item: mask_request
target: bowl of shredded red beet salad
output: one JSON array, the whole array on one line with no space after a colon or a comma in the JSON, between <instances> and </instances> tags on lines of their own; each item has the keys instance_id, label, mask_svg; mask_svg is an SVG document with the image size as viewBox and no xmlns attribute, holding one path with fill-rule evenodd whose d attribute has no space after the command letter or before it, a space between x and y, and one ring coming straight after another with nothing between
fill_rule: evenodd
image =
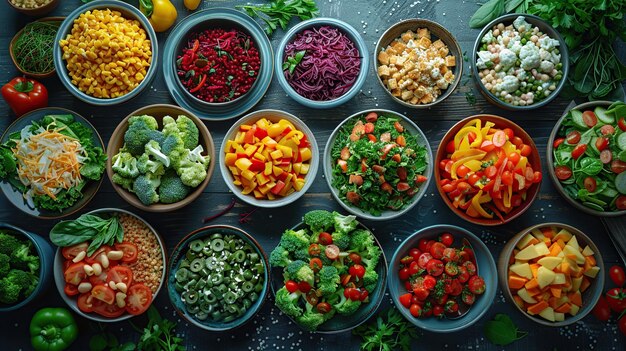
<instances>
[{"instance_id":1,"label":"bowl of shredded red beet salad","mask_svg":"<svg viewBox=\"0 0 626 351\"><path fill-rule=\"evenodd\" d=\"M275 63L275 72L280 84L290 97L303 105L314 108L333 108L346 102L356 95L364 82L367 75L369 60L365 43L357 31L345 22L328 18L318 18L302 22L291 29L282 41L277 52L278 57Z\"/></svg>"},{"instance_id":2,"label":"bowl of shredded red beet salad","mask_svg":"<svg viewBox=\"0 0 626 351\"><path fill-rule=\"evenodd\" d=\"M243 30L227 25L190 32L186 40L182 40L175 63L178 81L182 86L182 90L193 99L201 103L218 104L224 104L232 102L242 97L252 89L257 79L261 64L260 54L255 41L250 34Z\"/></svg>"}]
</instances>

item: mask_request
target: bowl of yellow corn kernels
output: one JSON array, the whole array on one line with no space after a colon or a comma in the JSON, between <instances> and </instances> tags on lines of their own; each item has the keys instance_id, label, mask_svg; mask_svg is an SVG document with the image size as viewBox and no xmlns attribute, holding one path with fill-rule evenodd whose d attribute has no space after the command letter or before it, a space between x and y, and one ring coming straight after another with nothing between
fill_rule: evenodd
<instances>
[{"instance_id":1,"label":"bowl of yellow corn kernels","mask_svg":"<svg viewBox=\"0 0 626 351\"><path fill-rule=\"evenodd\" d=\"M148 86L156 74L157 67L157 40L156 35L147 18L135 7L124 2L107 0L88 3L78 8L67 17L61 25L56 36L54 52L54 64L63 85L75 96L82 101L95 105L113 105L125 102L137 95Z\"/></svg>"}]
</instances>

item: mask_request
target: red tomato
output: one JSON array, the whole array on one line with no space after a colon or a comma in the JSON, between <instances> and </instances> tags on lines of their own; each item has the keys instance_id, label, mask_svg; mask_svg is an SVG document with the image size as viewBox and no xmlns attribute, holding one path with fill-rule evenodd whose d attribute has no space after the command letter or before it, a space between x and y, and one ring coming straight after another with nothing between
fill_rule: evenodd
<instances>
[{"instance_id":1,"label":"red tomato","mask_svg":"<svg viewBox=\"0 0 626 351\"><path fill-rule=\"evenodd\" d=\"M107 284L108 282L106 278L107 278L107 272L104 272L104 271L99 275L93 275L89 277L89 281L92 285L93 286L101 284Z\"/></svg>"},{"instance_id":2,"label":"red tomato","mask_svg":"<svg viewBox=\"0 0 626 351\"><path fill-rule=\"evenodd\" d=\"M320 258L315 257L310 259L309 264L310 268L316 273L320 271L323 265L323 264Z\"/></svg>"},{"instance_id":3,"label":"red tomato","mask_svg":"<svg viewBox=\"0 0 626 351\"><path fill-rule=\"evenodd\" d=\"M312 256L316 257L320 255L321 251L320 247L317 243L313 243L309 245L308 252L310 256Z\"/></svg>"},{"instance_id":4,"label":"red tomato","mask_svg":"<svg viewBox=\"0 0 626 351\"><path fill-rule=\"evenodd\" d=\"M140 283L132 285L127 291L126 304L126 311L133 315L138 315L144 313L149 307L152 301L152 292L148 287Z\"/></svg>"},{"instance_id":5,"label":"red tomato","mask_svg":"<svg viewBox=\"0 0 626 351\"><path fill-rule=\"evenodd\" d=\"M348 288L344 290L344 296L349 299L353 301L359 301L360 299L360 292L358 289L354 288Z\"/></svg>"},{"instance_id":6,"label":"red tomato","mask_svg":"<svg viewBox=\"0 0 626 351\"><path fill-rule=\"evenodd\" d=\"M564 165L560 165L560 166L555 167L555 171L556 177L560 180L565 180L569 179L572 175L572 171L568 166Z\"/></svg>"},{"instance_id":7,"label":"red tomato","mask_svg":"<svg viewBox=\"0 0 626 351\"><path fill-rule=\"evenodd\" d=\"M410 263L409 268L409 274L411 275L418 274L420 269L421 269L419 266L417 261L414 261Z\"/></svg>"},{"instance_id":8,"label":"red tomato","mask_svg":"<svg viewBox=\"0 0 626 351\"><path fill-rule=\"evenodd\" d=\"M116 250L124 251L123 252L123 256L121 260L122 262L131 263L135 262L137 259L138 253L138 249L136 245L130 242L124 242L120 243L116 243L114 246Z\"/></svg>"},{"instance_id":9,"label":"red tomato","mask_svg":"<svg viewBox=\"0 0 626 351\"><path fill-rule=\"evenodd\" d=\"M416 318L421 316L422 311L422 307L417 304L412 304L409 309L412 316L416 317Z\"/></svg>"},{"instance_id":10,"label":"red tomato","mask_svg":"<svg viewBox=\"0 0 626 351\"><path fill-rule=\"evenodd\" d=\"M427 251L427 247L428 239L423 238L419 240L418 245L419 250L423 252Z\"/></svg>"},{"instance_id":11,"label":"red tomato","mask_svg":"<svg viewBox=\"0 0 626 351\"><path fill-rule=\"evenodd\" d=\"M91 291L91 295L95 298L107 304L113 304L115 301L115 293L109 286L105 285L97 285L93 287Z\"/></svg>"},{"instance_id":12,"label":"red tomato","mask_svg":"<svg viewBox=\"0 0 626 351\"><path fill-rule=\"evenodd\" d=\"M480 148L482 151L489 152L495 149L495 146L492 141L486 140L484 140L481 144Z\"/></svg>"},{"instance_id":13,"label":"red tomato","mask_svg":"<svg viewBox=\"0 0 626 351\"><path fill-rule=\"evenodd\" d=\"M454 237L449 233L445 233L440 236L440 240L444 245L448 247L452 245L454 241Z\"/></svg>"},{"instance_id":14,"label":"red tomato","mask_svg":"<svg viewBox=\"0 0 626 351\"><path fill-rule=\"evenodd\" d=\"M364 278L363 277L365 273L365 269L362 265L356 264L354 265L352 265L349 269L349 273L353 276L360 278Z\"/></svg>"},{"instance_id":15,"label":"red tomato","mask_svg":"<svg viewBox=\"0 0 626 351\"><path fill-rule=\"evenodd\" d=\"M615 204L618 210L626 210L626 195L621 195L616 199Z\"/></svg>"},{"instance_id":16,"label":"red tomato","mask_svg":"<svg viewBox=\"0 0 626 351\"><path fill-rule=\"evenodd\" d=\"M417 248L413 248L409 251L409 255L413 258L412 259L416 261L418 260L420 255L421 255L421 251Z\"/></svg>"},{"instance_id":17,"label":"red tomato","mask_svg":"<svg viewBox=\"0 0 626 351\"><path fill-rule=\"evenodd\" d=\"M514 132L511 128L504 128L503 131L509 140L514 138L515 137Z\"/></svg>"},{"instance_id":18,"label":"red tomato","mask_svg":"<svg viewBox=\"0 0 626 351\"><path fill-rule=\"evenodd\" d=\"M437 259L441 259L443 256L443 251L444 251L446 247L443 243L439 242L435 242L430 248L429 252L430 252L433 257Z\"/></svg>"},{"instance_id":19,"label":"red tomato","mask_svg":"<svg viewBox=\"0 0 626 351\"><path fill-rule=\"evenodd\" d=\"M87 242L82 243L67 247L62 248L62 254L65 259L70 260L74 259L80 252L86 252L89 245Z\"/></svg>"},{"instance_id":20,"label":"red tomato","mask_svg":"<svg viewBox=\"0 0 626 351\"><path fill-rule=\"evenodd\" d=\"M572 156L575 160L577 159L584 154L587 148L587 144L578 144L572 151Z\"/></svg>"},{"instance_id":21,"label":"red tomato","mask_svg":"<svg viewBox=\"0 0 626 351\"><path fill-rule=\"evenodd\" d=\"M581 139L581 133L575 130L573 130L566 135L566 137L568 144L573 145L577 144Z\"/></svg>"},{"instance_id":22,"label":"red tomato","mask_svg":"<svg viewBox=\"0 0 626 351\"><path fill-rule=\"evenodd\" d=\"M405 267L401 269L400 270L398 274L400 280L404 281L408 280L411 275L409 269Z\"/></svg>"},{"instance_id":23,"label":"red tomato","mask_svg":"<svg viewBox=\"0 0 626 351\"><path fill-rule=\"evenodd\" d=\"M425 269L427 264L433 257L430 253L426 252L426 253L421 254L417 262L419 267Z\"/></svg>"},{"instance_id":24,"label":"red tomato","mask_svg":"<svg viewBox=\"0 0 626 351\"><path fill-rule=\"evenodd\" d=\"M462 290L461 298L462 302L467 305L473 305L475 301L475 295L472 293L466 290L464 290L463 292Z\"/></svg>"},{"instance_id":25,"label":"red tomato","mask_svg":"<svg viewBox=\"0 0 626 351\"><path fill-rule=\"evenodd\" d=\"M323 314L328 313L332 310L332 308L330 304L326 302L321 302L317 304L316 309L319 313Z\"/></svg>"},{"instance_id":26,"label":"red tomato","mask_svg":"<svg viewBox=\"0 0 626 351\"><path fill-rule=\"evenodd\" d=\"M611 163L611 169L614 173L618 174L621 173L626 170L626 162L624 162L620 160L613 160Z\"/></svg>"},{"instance_id":27,"label":"red tomato","mask_svg":"<svg viewBox=\"0 0 626 351\"><path fill-rule=\"evenodd\" d=\"M455 152L455 149L454 140L449 140L451 141L446 144L446 148L445 149L448 154L451 154Z\"/></svg>"},{"instance_id":28,"label":"red tomato","mask_svg":"<svg viewBox=\"0 0 626 351\"><path fill-rule=\"evenodd\" d=\"M601 151L607 148L609 144L609 142L608 138L602 137L598 137L600 138L596 139L595 145L598 150Z\"/></svg>"},{"instance_id":29,"label":"red tomato","mask_svg":"<svg viewBox=\"0 0 626 351\"><path fill-rule=\"evenodd\" d=\"M123 283L130 287L132 283L133 279L133 273L131 269L125 266L116 266L108 270L106 281L113 281L116 283Z\"/></svg>"},{"instance_id":30,"label":"red tomato","mask_svg":"<svg viewBox=\"0 0 626 351\"><path fill-rule=\"evenodd\" d=\"M477 275L473 275L469 280L468 283L468 287L470 291L471 292L479 295L484 293L486 289L485 283L482 277L481 277Z\"/></svg>"},{"instance_id":31,"label":"red tomato","mask_svg":"<svg viewBox=\"0 0 626 351\"><path fill-rule=\"evenodd\" d=\"M322 232L319 234L318 241L319 243L323 245L329 245L333 243L332 237L331 234L330 234L326 232Z\"/></svg>"},{"instance_id":32,"label":"red tomato","mask_svg":"<svg viewBox=\"0 0 626 351\"><path fill-rule=\"evenodd\" d=\"M468 177L468 182L471 186L475 186L475 185L481 178L481 177L474 173Z\"/></svg>"},{"instance_id":33,"label":"red tomato","mask_svg":"<svg viewBox=\"0 0 626 351\"><path fill-rule=\"evenodd\" d=\"M499 130L495 132L492 139L493 144L497 147L501 147L505 144L507 140L506 135L502 130Z\"/></svg>"},{"instance_id":34,"label":"red tomato","mask_svg":"<svg viewBox=\"0 0 626 351\"><path fill-rule=\"evenodd\" d=\"M404 294L399 297L399 301L404 307L409 308L411 304L412 293L408 293Z\"/></svg>"},{"instance_id":35,"label":"red tomato","mask_svg":"<svg viewBox=\"0 0 626 351\"><path fill-rule=\"evenodd\" d=\"M419 301L423 301L427 299L429 295L429 291L424 287L413 288L413 293L417 298Z\"/></svg>"},{"instance_id":36,"label":"red tomato","mask_svg":"<svg viewBox=\"0 0 626 351\"><path fill-rule=\"evenodd\" d=\"M511 143L517 147L518 147L523 144L523 140L519 137L518 136L514 136L511 141Z\"/></svg>"},{"instance_id":37,"label":"red tomato","mask_svg":"<svg viewBox=\"0 0 626 351\"><path fill-rule=\"evenodd\" d=\"M458 304L456 301L450 300L444 304L444 311L447 313L454 313L458 312Z\"/></svg>"},{"instance_id":38,"label":"red tomato","mask_svg":"<svg viewBox=\"0 0 626 351\"><path fill-rule=\"evenodd\" d=\"M450 247L449 247L444 250L443 258L444 262L456 262L459 258L457 251L458 250Z\"/></svg>"},{"instance_id":39,"label":"red tomato","mask_svg":"<svg viewBox=\"0 0 626 351\"><path fill-rule=\"evenodd\" d=\"M513 184L513 176L511 172L507 170L502 173L501 180L504 185L508 186Z\"/></svg>"},{"instance_id":40,"label":"red tomato","mask_svg":"<svg viewBox=\"0 0 626 351\"><path fill-rule=\"evenodd\" d=\"M465 283L469 280L470 276L467 270L464 266L459 266L458 268L458 272L457 279L458 279L460 283Z\"/></svg>"},{"instance_id":41,"label":"red tomato","mask_svg":"<svg viewBox=\"0 0 626 351\"><path fill-rule=\"evenodd\" d=\"M622 288L612 288L606 292L606 298L609 305L614 312L620 313L626 309L626 289Z\"/></svg>"},{"instance_id":42,"label":"red tomato","mask_svg":"<svg viewBox=\"0 0 626 351\"><path fill-rule=\"evenodd\" d=\"M589 176L584 179L584 185L585 189L589 192L593 192L596 190L597 186L596 180L593 177Z\"/></svg>"},{"instance_id":43,"label":"red tomato","mask_svg":"<svg viewBox=\"0 0 626 351\"><path fill-rule=\"evenodd\" d=\"M85 257L84 261L88 264L92 264L98 262L96 259L99 255L103 253L105 254L112 250L111 246L106 245L102 245L90 256Z\"/></svg>"},{"instance_id":44,"label":"red tomato","mask_svg":"<svg viewBox=\"0 0 626 351\"><path fill-rule=\"evenodd\" d=\"M453 262L449 262L445 264L444 269L445 273L449 276L453 277L455 276L459 273L457 264Z\"/></svg>"},{"instance_id":45,"label":"red tomato","mask_svg":"<svg viewBox=\"0 0 626 351\"><path fill-rule=\"evenodd\" d=\"M615 132L615 128L611 125L608 124L603 126L600 129L601 134L606 136L607 135L611 135Z\"/></svg>"},{"instance_id":46,"label":"red tomato","mask_svg":"<svg viewBox=\"0 0 626 351\"><path fill-rule=\"evenodd\" d=\"M453 279L451 283L452 289L452 290L450 294L453 296L460 296L463 290L463 286L457 279Z\"/></svg>"},{"instance_id":47,"label":"red tomato","mask_svg":"<svg viewBox=\"0 0 626 351\"><path fill-rule=\"evenodd\" d=\"M76 286L80 284L80 282L87 278L87 276L84 270L85 263L81 262L71 264L64 272L64 276L65 282Z\"/></svg>"},{"instance_id":48,"label":"red tomato","mask_svg":"<svg viewBox=\"0 0 626 351\"><path fill-rule=\"evenodd\" d=\"M612 281L615 285L619 287L623 287L626 281L626 275L624 270L622 266L615 265L609 268L609 276Z\"/></svg>"},{"instance_id":49,"label":"red tomato","mask_svg":"<svg viewBox=\"0 0 626 351\"><path fill-rule=\"evenodd\" d=\"M363 289L360 292L359 300L362 302L368 300L369 292L367 290Z\"/></svg>"},{"instance_id":50,"label":"red tomato","mask_svg":"<svg viewBox=\"0 0 626 351\"><path fill-rule=\"evenodd\" d=\"M618 121L618 126L622 131L626 131L626 121L624 117L621 117Z\"/></svg>"},{"instance_id":51,"label":"red tomato","mask_svg":"<svg viewBox=\"0 0 626 351\"><path fill-rule=\"evenodd\" d=\"M592 111L587 111L583 112L583 120L586 125L591 128L595 126L597 124L598 120L594 112Z\"/></svg>"},{"instance_id":52,"label":"red tomato","mask_svg":"<svg viewBox=\"0 0 626 351\"><path fill-rule=\"evenodd\" d=\"M112 304L108 304L100 302L101 303L95 303L95 299L93 303L93 311L105 317L110 318L115 318L121 316L126 311L124 308L120 308L117 304L113 303Z\"/></svg>"},{"instance_id":53,"label":"red tomato","mask_svg":"<svg viewBox=\"0 0 626 351\"><path fill-rule=\"evenodd\" d=\"M622 334L625 335L626 335L626 316L621 317L618 322L618 327Z\"/></svg>"},{"instance_id":54,"label":"red tomato","mask_svg":"<svg viewBox=\"0 0 626 351\"><path fill-rule=\"evenodd\" d=\"M438 259L431 259L426 265L426 269L430 275L435 276L439 276L443 273L444 269L444 265L442 261Z\"/></svg>"},{"instance_id":55,"label":"red tomato","mask_svg":"<svg viewBox=\"0 0 626 351\"><path fill-rule=\"evenodd\" d=\"M294 293L294 292L298 291L298 284L294 281L292 280L288 280L285 284L285 286L286 290L290 293Z\"/></svg>"},{"instance_id":56,"label":"red tomato","mask_svg":"<svg viewBox=\"0 0 626 351\"><path fill-rule=\"evenodd\" d=\"M611 310L605 297L601 295L598 301L594 307L592 311L593 315L599 320L605 322L609 320L611 316Z\"/></svg>"},{"instance_id":57,"label":"red tomato","mask_svg":"<svg viewBox=\"0 0 626 351\"><path fill-rule=\"evenodd\" d=\"M362 259L360 255L356 253L350 253L348 256L349 259L355 264L361 264Z\"/></svg>"},{"instance_id":58,"label":"red tomato","mask_svg":"<svg viewBox=\"0 0 626 351\"><path fill-rule=\"evenodd\" d=\"M470 276L475 276L477 271L474 263L470 261L467 261L463 263L463 268L464 266Z\"/></svg>"},{"instance_id":59,"label":"red tomato","mask_svg":"<svg viewBox=\"0 0 626 351\"><path fill-rule=\"evenodd\" d=\"M607 164L611 162L613 157L612 153L610 149L604 149L600 154L600 159L603 164Z\"/></svg>"},{"instance_id":60,"label":"red tomato","mask_svg":"<svg viewBox=\"0 0 626 351\"><path fill-rule=\"evenodd\" d=\"M528 156L532 154L532 149L530 145L526 144L523 144L519 147L521 156L529 157Z\"/></svg>"},{"instance_id":61,"label":"red tomato","mask_svg":"<svg viewBox=\"0 0 626 351\"><path fill-rule=\"evenodd\" d=\"M465 178L465 177L470 171L471 170L467 167L463 165L462 165L457 168L457 175L461 178Z\"/></svg>"},{"instance_id":62,"label":"red tomato","mask_svg":"<svg viewBox=\"0 0 626 351\"><path fill-rule=\"evenodd\" d=\"M335 245L331 245L333 244L326 246L325 250L325 254L329 259L334 260L338 258L340 253L340 249Z\"/></svg>"},{"instance_id":63,"label":"red tomato","mask_svg":"<svg viewBox=\"0 0 626 351\"><path fill-rule=\"evenodd\" d=\"M535 171L533 174L533 183L537 183L541 182L542 178L542 173L539 171ZM518 204L517 206L519 206Z\"/></svg>"},{"instance_id":64,"label":"red tomato","mask_svg":"<svg viewBox=\"0 0 626 351\"><path fill-rule=\"evenodd\" d=\"M64 289L65 294L68 296L74 296L79 294L79 292L76 285L66 283Z\"/></svg>"},{"instance_id":65,"label":"red tomato","mask_svg":"<svg viewBox=\"0 0 626 351\"><path fill-rule=\"evenodd\" d=\"M88 313L90 313L94 311L93 307L94 303L93 298L90 293L83 293L78 297L77 301L77 305L79 309L83 312ZM95 300L98 301L100 300Z\"/></svg>"},{"instance_id":66,"label":"red tomato","mask_svg":"<svg viewBox=\"0 0 626 351\"><path fill-rule=\"evenodd\" d=\"M497 169L495 166L490 166L485 169L485 176L489 178L494 178L497 173L498 170Z\"/></svg>"},{"instance_id":67,"label":"red tomato","mask_svg":"<svg viewBox=\"0 0 626 351\"><path fill-rule=\"evenodd\" d=\"M559 138L555 139L555 140L553 144L553 147L556 148L564 142L566 140L563 138Z\"/></svg>"},{"instance_id":68,"label":"red tomato","mask_svg":"<svg viewBox=\"0 0 626 351\"><path fill-rule=\"evenodd\" d=\"M424 278L423 284L426 289L431 290L435 287L437 281L434 277L430 275L426 275Z\"/></svg>"},{"instance_id":69,"label":"red tomato","mask_svg":"<svg viewBox=\"0 0 626 351\"><path fill-rule=\"evenodd\" d=\"M433 315L436 317L440 318L444 316L444 309L442 305L435 305L433 308Z\"/></svg>"},{"instance_id":70,"label":"red tomato","mask_svg":"<svg viewBox=\"0 0 626 351\"><path fill-rule=\"evenodd\" d=\"M308 282L304 281L300 281L302 282L298 282L298 290L306 294L307 293L312 289L311 285Z\"/></svg>"}]
</instances>

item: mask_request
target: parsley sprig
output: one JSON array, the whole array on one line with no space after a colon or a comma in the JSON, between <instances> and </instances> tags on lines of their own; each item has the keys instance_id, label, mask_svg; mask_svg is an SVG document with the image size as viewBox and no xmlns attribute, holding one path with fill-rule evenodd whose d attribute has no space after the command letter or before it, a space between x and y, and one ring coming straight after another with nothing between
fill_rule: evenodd
<instances>
[{"instance_id":1,"label":"parsley sprig","mask_svg":"<svg viewBox=\"0 0 626 351\"><path fill-rule=\"evenodd\" d=\"M266 24L265 30L268 35L272 35L275 30L279 27L286 31L289 22L293 17L297 17L301 20L307 20L316 16L319 12L316 4L314 0L271 0L268 4L258 5L240 5L236 7L244 10L250 17L257 17L263 20Z\"/></svg>"},{"instance_id":2,"label":"parsley sprig","mask_svg":"<svg viewBox=\"0 0 626 351\"><path fill-rule=\"evenodd\" d=\"M284 62L282 67L283 71L288 69L290 74L293 74L294 71L297 66L301 61L306 53L306 50L302 50L295 53L295 55L287 58L288 59Z\"/></svg>"},{"instance_id":3,"label":"parsley sprig","mask_svg":"<svg viewBox=\"0 0 626 351\"><path fill-rule=\"evenodd\" d=\"M369 322L358 327L353 330L353 334L359 336L363 339L360 349L365 351L382 350L401 350L406 351L410 350L411 341L418 338L418 334L416 328L405 319L396 308L390 308L385 312L381 312L376 319Z\"/></svg>"}]
</instances>

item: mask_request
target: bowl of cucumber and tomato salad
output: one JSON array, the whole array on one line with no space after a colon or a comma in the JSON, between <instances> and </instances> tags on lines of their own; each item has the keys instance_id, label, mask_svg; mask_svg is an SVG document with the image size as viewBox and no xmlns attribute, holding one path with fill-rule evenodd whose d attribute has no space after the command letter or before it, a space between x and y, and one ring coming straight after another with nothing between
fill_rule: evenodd
<instances>
[{"instance_id":1,"label":"bowl of cucumber and tomato salad","mask_svg":"<svg viewBox=\"0 0 626 351\"><path fill-rule=\"evenodd\" d=\"M332 133L324 151L323 169L326 180L333 196L345 210L359 217L371 220L384 220L397 217L405 213L417 204L428 187L433 169L430 146L424 133L408 118L397 112L379 109L372 109L359 112L350 116L338 125Z\"/></svg>"},{"instance_id":2,"label":"bowl of cucumber and tomato salad","mask_svg":"<svg viewBox=\"0 0 626 351\"><path fill-rule=\"evenodd\" d=\"M581 104L567 111L556 124L550 136L547 149L547 159L549 174L558 192L574 207L588 214L608 217L623 216L626 212L626 153L626 104L622 102L596 101Z\"/></svg>"}]
</instances>

